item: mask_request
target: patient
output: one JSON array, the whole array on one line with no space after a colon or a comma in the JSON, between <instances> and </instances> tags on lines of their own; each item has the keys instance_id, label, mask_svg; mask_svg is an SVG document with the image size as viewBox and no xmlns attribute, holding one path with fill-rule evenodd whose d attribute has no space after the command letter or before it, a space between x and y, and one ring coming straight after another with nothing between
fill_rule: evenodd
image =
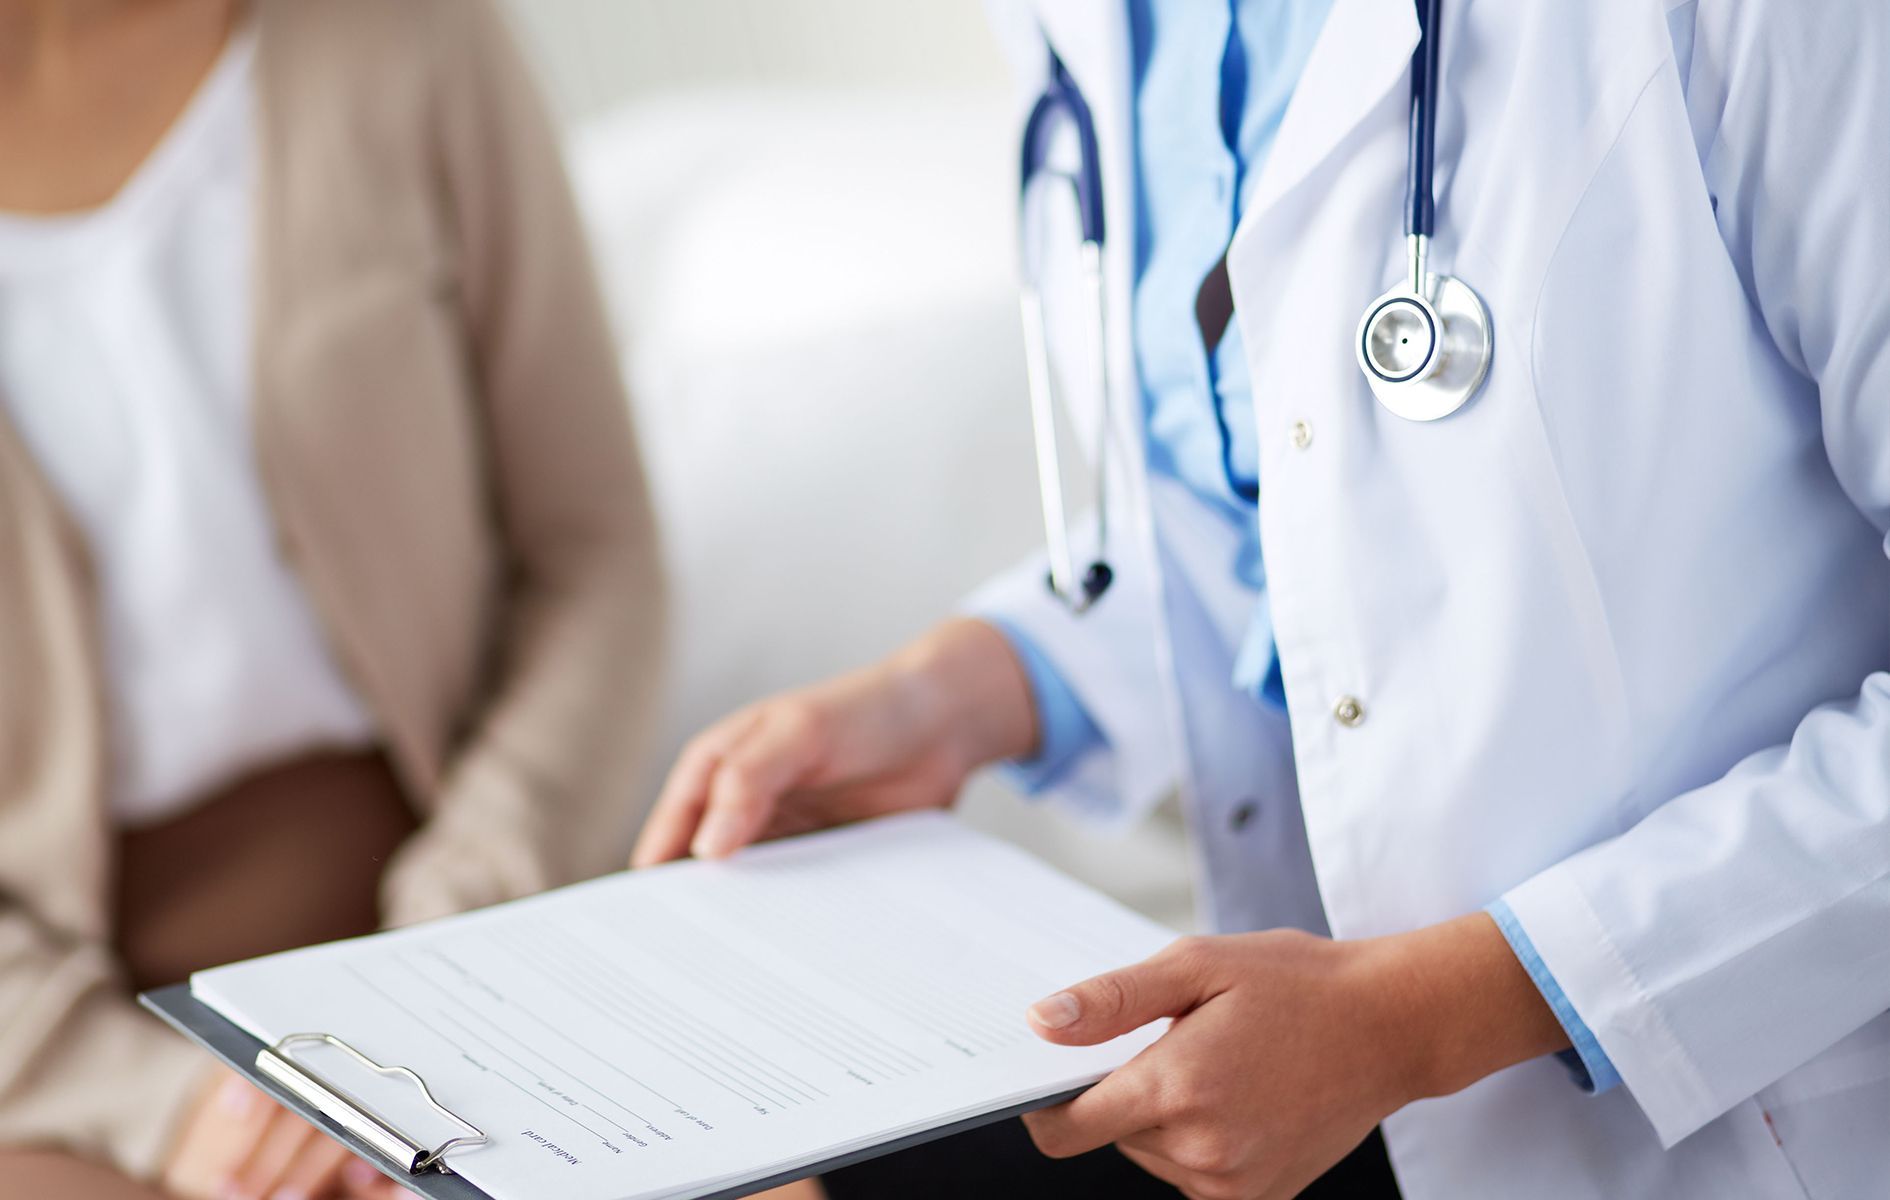
<instances>
[{"instance_id":1,"label":"patient","mask_svg":"<svg viewBox=\"0 0 1890 1200\"><path fill-rule=\"evenodd\" d=\"M626 842L611 837L656 676L661 596L650 513L610 342L551 130L487 0L0 0L0 1200L146 1200L161 1196L336 1200L382 1194L384 1184L136 1009L133 990L183 979L194 968L502 900L570 880L619 861Z\"/></svg>"}]
</instances>

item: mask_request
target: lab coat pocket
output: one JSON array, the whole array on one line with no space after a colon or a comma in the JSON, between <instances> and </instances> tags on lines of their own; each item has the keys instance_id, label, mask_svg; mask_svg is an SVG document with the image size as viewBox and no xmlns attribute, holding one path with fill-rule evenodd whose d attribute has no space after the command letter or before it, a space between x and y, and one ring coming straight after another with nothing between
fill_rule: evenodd
<instances>
[{"instance_id":1,"label":"lab coat pocket","mask_svg":"<svg viewBox=\"0 0 1890 1200\"><path fill-rule=\"evenodd\" d=\"M1815 391L1783 361L1749 298L1720 229L1681 93L1663 72L1652 80L1583 190L1543 272L1527 330L1529 379L1561 489L1588 557L1631 701L1632 788L1620 798L1620 818L1630 825L1665 800L1716 779L1755 749L1784 741L1812 703L1856 686L1834 655L1806 664L1779 635L1782 619L1802 624L1831 605L1832 566L1822 540L1802 536L1806 523L1843 519L1833 491L1807 486L1821 460ZM1728 696L1736 688L1777 700L1712 708L1701 698Z\"/></svg>"},{"instance_id":2,"label":"lab coat pocket","mask_svg":"<svg viewBox=\"0 0 1890 1200\"><path fill-rule=\"evenodd\" d=\"M1778 1150L1793 1171L1809 1200L1876 1200L1890 1192L1890 1014L1885 1014L1758 1094L1756 1098Z\"/></svg>"},{"instance_id":3,"label":"lab coat pocket","mask_svg":"<svg viewBox=\"0 0 1890 1200\"><path fill-rule=\"evenodd\" d=\"M1648 83L1583 187L1524 308L1528 382L1556 481L1587 565L1632 712L1626 736L1632 776L1619 794L1619 818L1625 828L1666 798L1704 782L1738 761L1733 747L1765 744L1751 731L1725 731L1706 753L1686 698L1700 694L1727 656L1718 629L1675 621L1674 614L1715 612L1742 577L1745 537L1732 508L1714 508L1690 480L1725 444L1712 436L1764 365L1742 352L1751 317L1713 218L1678 88L1658 73ZM1695 747L1670 774L1652 768L1680 744ZM1712 470L1734 479L1754 467L1727 454Z\"/></svg>"}]
</instances>

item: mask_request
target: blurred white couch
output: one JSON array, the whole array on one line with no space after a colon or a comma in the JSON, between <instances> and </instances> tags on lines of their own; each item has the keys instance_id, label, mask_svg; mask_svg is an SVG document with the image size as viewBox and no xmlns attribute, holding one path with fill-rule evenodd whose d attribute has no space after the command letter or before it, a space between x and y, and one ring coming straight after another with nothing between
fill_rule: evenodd
<instances>
[{"instance_id":1,"label":"blurred white couch","mask_svg":"<svg viewBox=\"0 0 1890 1200\"><path fill-rule=\"evenodd\" d=\"M688 734L744 701L872 659L939 618L982 578L1040 542L1013 283L1010 113L987 92L778 89L668 94L587 121L572 138L573 169L614 313L665 536L675 596L673 670L652 795L661 770ZM1116 840L1091 834L1044 807L1021 803L990 777L976 782L965 802L972 820L1000 831L1172 925L1188 922L1187 857L1177 823L1168 818Z\"/></svg>"}]
</instances>

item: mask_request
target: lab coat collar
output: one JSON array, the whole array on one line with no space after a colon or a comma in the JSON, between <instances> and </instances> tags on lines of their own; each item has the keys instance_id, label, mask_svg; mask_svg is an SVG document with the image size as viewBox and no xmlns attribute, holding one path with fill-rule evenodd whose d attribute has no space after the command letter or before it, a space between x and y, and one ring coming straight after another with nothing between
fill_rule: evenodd
<instances>
[{"instance_id":1,"label":"lab coat collar","mask_svg":"<svg viewBox=\"0 0 1890 1200\"><path fill-rule=\"evenodd\" d=\"M1385 0L1335 0L1247 206L1248 214L1264 212L1311 173L1381 101L1387 89L1404 80L1419 34L1414 6ZM1035 8L1042 30L1078 83L1095 116L1104 157L1121 172L1131 151L1133 88L1127 5L1121 0L1036 0ZM1127 229L1127 206L1112 206L1110 219Z\"/></svg>"},{"instance_id":2,"label":"lab coat collar","mask_svg":"<svg viewBox=\"0 0 1890 1200\"><path fill-rule=\"evenodd\" d=\"M1311 53L1246 209L1249 217L1264 213L1313 172L1379 104L1390 87L1407 79L1410 61L1420 36L1414 5L1383 0L1337 0Z\"/></svg>"}]
</instances>

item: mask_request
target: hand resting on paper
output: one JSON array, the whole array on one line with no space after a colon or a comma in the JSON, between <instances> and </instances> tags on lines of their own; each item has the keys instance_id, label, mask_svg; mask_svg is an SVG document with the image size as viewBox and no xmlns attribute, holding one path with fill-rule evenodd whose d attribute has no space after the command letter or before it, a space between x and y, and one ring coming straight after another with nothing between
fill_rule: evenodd
<instances>
[{"instance_id":1,"label":"hand resting on paper","mask_svg":"<svg viewBox=\"0 0 1890 1200\"><path fill-rule=\"evenodd\" d=\"M1064 1045L1095 1045L1165 1017L1174 1022L1158 1041L1080 1098L1026 1118L1040 1149L1059 1158L1114 1144L1135 1162L1197 1200L1285 1200L1341 1159L1384 1117L1414 1099L1456 1091L1496 1070L1567 1046L1566 1036L1491 918L1476 914L1408 934L1339 942L1291 931L1186 939L1142 963L1081 983L1033 1005L1029 1018L1039 1036ZM685 856L721 857L757 841L893 812L950 805L969 772L989 761L1030 754L1039 736L1027 678L1003 634L979 621L956 621L941 627L877 666L753 705L703 732L681 754L639 842L633 862L643 867Z\"/></svg>"},{"instance_id":2,"label":"hand resting on paper","mask_svg":"<svg viewBox=\"0 0 1890 1200\"><path fill-rule=\"evenodd\" d=\"M1336 941L1290 930L1183 939L1140 964L1096 977L1034 1004L1027 1015L1040 1037L1065 1046L1100 1043L1164 1017L1174 1022L1159 1040L1082 1096L1024 1118L1039 1148L1053 1157L1070 1157L1114 1143L1127 1157L1195 1200L1282 1200L1295 1195L1358 1145L1383 1118L1416 1099L1451 1093L1500 1068L1566 1047L1566 1036L1491 918L1480 913L1407 934L1357 941Z\"/></svg>"},{"instance_id":3,"label":"hand resting on paper","mask_svg":"<svg viewBox=\"0 0 1890 1200\"><path fill-rule=\"evenodd\" d=\"M673 768L635 849L633 866L647 866L684 857L721 858L751 843L903 811L950 806L969 773L987 762L1028 753L1037 735L1027 679L1002 634L980 622L959 619L941 626L878 665L759 702L715 724L690 742Z\"/></svg>"}]
</instances>

